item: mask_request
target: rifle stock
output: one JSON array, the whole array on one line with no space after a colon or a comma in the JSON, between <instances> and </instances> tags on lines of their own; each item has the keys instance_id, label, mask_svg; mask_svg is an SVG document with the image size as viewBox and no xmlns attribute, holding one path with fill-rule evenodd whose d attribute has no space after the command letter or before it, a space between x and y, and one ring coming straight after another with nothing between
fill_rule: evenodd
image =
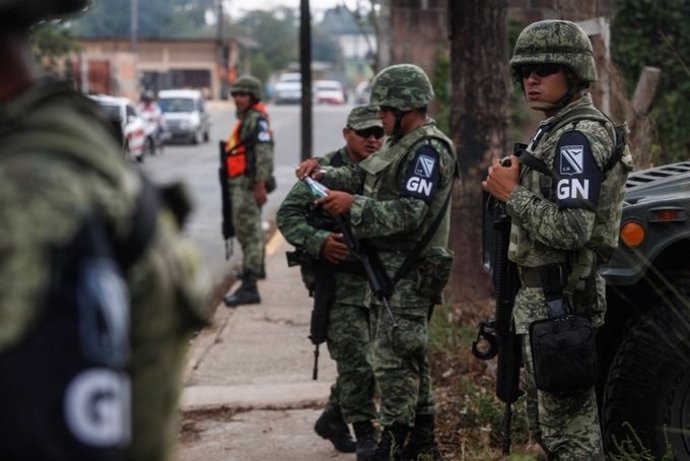
<instances>
[{"instance_id":1,"label":"rifle stock","mask_svg":"<svg viewBox=\"0 0 690 461\"><path fill-rule=\"evenodd\" d=\"M505 205L489 196L485 210L492 212L493 250L491 254L491 264L493 280L496 296L496 305L494 319L487 322L481 322L477 338L473 343L472 350L476 357L485 360L498 356L497 363L496 396L506 404L504 416L503 439L503 453L507 455L510 451L510 425L512 414L511 406L523 392L519 388L519 376L521 364L521 345L520 338L515 332L512 320L512 313L515 297L520 286L516 264L507 259L510 231L510 218L505 209ZM488 347L480 348L482 342L488 343Z\"/></svg>"},{"instance_id":2,"label":"rifle stock","mask_svg":"<svg viewBox=\"0 0 690 461\"><path fill-rule=\"evenodd\" d=\"M220 162L218 170L221 193L222 223L221 229L223 238L225 239L226 261L230 258L233 252L232 239L235 235L235 231L234 224L232 220L232 201L229 188L229 178L226 160L227 155L226 150L226 142L222 140L219 144L219 158Z\"/></svg>"}]
</instances>

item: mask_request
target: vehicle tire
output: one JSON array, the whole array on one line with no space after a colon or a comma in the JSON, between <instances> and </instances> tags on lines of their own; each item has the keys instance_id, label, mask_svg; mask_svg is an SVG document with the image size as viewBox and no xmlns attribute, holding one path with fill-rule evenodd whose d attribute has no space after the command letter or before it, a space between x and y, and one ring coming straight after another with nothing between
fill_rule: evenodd
<instances>
[{"instance_id":1,"label":"vehicle tire","mask_svg":"<svg viewBox=\"0 0 690 461\"><path fill-rule=\"evenodd\" d=\"M634 459L690 459L690 307L690 272L682 272L672 279L677 289L660 290L657 304L643 317L624 339L610 368L606 382L602 406L602 424L607 452L621 455L644 454L651 457ZM668 455L672 451L675 457Z\"/></svg>"},{"instance_id":2,"label":"vehicle tire","mask_svg":"<svg viewBox=\"0 0 690 461\"><path fill-rule=\"evenodd\" d=\"M204 134L203 138L203 142L209 142L210 138L210 135L208 131L205 131Z\"/></svg>"}]
</instances>

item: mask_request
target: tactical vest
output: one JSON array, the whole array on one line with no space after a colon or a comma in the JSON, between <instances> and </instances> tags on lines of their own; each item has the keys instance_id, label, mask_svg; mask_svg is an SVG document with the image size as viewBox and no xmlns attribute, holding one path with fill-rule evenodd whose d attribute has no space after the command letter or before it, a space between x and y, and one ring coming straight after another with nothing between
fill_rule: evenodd
<instances>
[{"instance_id":1,"label":"tactical vest","mask_svg":"<svg viewBox=\"0 0 690 461\"><path fill-rule=\"evenodd\" d=\"M114 231L116 226L97 210L85 217L73 239L53 251L51 258L51 277L36 320L16 344L0 352L0 435L0 459L18 461L27 460L114 461L121 460L131 441L131 395L129 365L130 326L129 295L123 276L145 251L155 232L159 199L158 192L152 184L143 179L143 188L129 217L134 224L127 236L116 237ZM27 134L9 129L0 135L1 143L0 156L21 155L26 152L45 152L63 157L77 166L97 173L117 185L124 169L121 161L69 136L32 129ZM116 152L116 147L104 131L103 145ZM85 100L84 111L92 110Z\"/></svg>"},{"instance_id":2,"label":"tactical vest","mask_svg":"<svg viewBox=\"0 0 690 461\"><path fill-rule=\"evenodd\" d=\"M403 175L403 169L414 153L413 148L422 142L430 143L432 139L436 140L444 144L454 160L456 156L454 146L451 140L446 136L432 123L427 123L421 127L405 135L394 144L386 143L382 149L375 155L370 156L358 164L367 174L364 184L364 195L379 200L391 200L398 199L402 185L397 182ZM442 198L433 202L428 213L429 219L415 230L414 234L398 237L394 236L368 239L376 249L396 251L402 248L408 248L422 236L429 227L433 219L440 211L444 202ZM447 246L448 230L442 223L439 229L444 232L437 231L428 246ZM444 197L449 191L453 182L452 177L444 187L437 189L438 197ZM396 173L380 174L385 168Z\"/></svg>"},{"instance_id":3,"label":"tactical vest","mask_svg":"<svg viewBox=\"0 0 690 461\"><path fill-rule=\"evenodd\" d=\"M249 108L244 118L238 120L233 128L225 146L227 155L226 160L228 176L232 178L242 175L253 176L255 168L253 164L256 160L250 151L256 141L253 139L248 143L245 127L246 117L253 111L257 112L269 121L269 115L266 106L260 102Z\"/></svg>"},{"instance_id":4,"label":"tactical vest","mask_svg":"<svg viewBox=\"0 0 690 461\"><path fill-rule=\"evenodd\" d=\"M616 125L593 106L585 105L573 109L542 124L528 146L522 145L516 146L517 155L523 164L530 168L534 184L538 184L539 192L545 199L552 201L552 187L554 176L554 165L547 165L543 160L532 155L536 147L547 133L561 129L570 125L569 130L577 130L578 121L592 120L602 124L610 133L613 146L612 151L602 170L603 179L600 185L599 197L595 211L595 219L591 237L583 250L566 253L567 261L556 261L556 263L565 263L569 266L570 274L565 287L566 293L573 293L581 279L588 278L594 274L597 266L609 260L618 243L619 226L622 213L621 203L628 174L632 169L632 156L625 139L629 131L626 123ZM515 240L515 232L520 232L518 225L513 224L510 253L519 255L526 250L519 247L512 247ZM541 246L536 242L535 247Z\"/></svg>"}]
</instances>

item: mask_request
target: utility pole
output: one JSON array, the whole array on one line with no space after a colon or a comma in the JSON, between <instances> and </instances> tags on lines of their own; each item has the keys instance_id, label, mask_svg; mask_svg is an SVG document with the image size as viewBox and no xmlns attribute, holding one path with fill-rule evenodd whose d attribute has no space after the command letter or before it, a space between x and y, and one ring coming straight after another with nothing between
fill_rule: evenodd
<instances>
[{"instance_id":1,"label":"utility pole","mask_svg":"<svg viewBox=\"0 0 690 461\"><path fill-rule=\"evenodd\" d=\"M227 100L228 66L229 51L223 37L223 20L224 16L223 9L223 0L218 0L217 5L217 60L220 71L219 73L220 77L220 88L219 88L221 100Z\"/></svg>"},{"instance_id":2,"label":"utility pole","mask_svg":"<svg viewBox=\"0 0 690 461\"><path fill-rule=\"evenodd\" d=\"M130 39L130 50L133 54L137 52L138 30L138 0L130 0L131 10L131 25L130 30L131 34Z\"/></svg>"},{"instance_id":3,"label":"utility pole","mask_svg":"<svg viewBox=\"0 0 690 461\"><path fill-rule=\"evenodd\" d=\"M301 110L301 159L305 160L312 157L312 105L311 52L311 24L309 0L300 0L300 53L301 87L302 88L301 101L302 105Z\"/></svg>"}]
</instances>

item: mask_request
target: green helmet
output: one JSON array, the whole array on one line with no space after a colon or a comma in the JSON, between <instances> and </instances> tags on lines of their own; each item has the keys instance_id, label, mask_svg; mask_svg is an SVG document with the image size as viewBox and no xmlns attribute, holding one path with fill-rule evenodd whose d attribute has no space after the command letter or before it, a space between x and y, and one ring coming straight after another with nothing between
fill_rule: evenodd
<instances>
[{"instance_id":1,"label":"green helmet","mask_svg":"<svg viewBox=\"0 0 690 461\"><path fill-rule=\"evenodd\" d=\"M58 18L83 9L87 6L89 0L0 0L0 24L14 26L22 28L27 27L41 20Z\"/></svg>"},{"instance_id":2,"label":"green helmet","mask_svg":"<svg viewBox=\"0 0 690 461\"><path fill-rule=\"evenodd\" d=\"M247 75L239 77L231 86L230 91L231 94L236 93L246 93L251 94L259 102L263 97L262 84L257 78L252 76Z\"/></svg>"},{"instance_id":3,"label":"green helmet","mask_svg":"<svg viewBox=\"0 0 690 461\"><path fill-rule=\"evenodd\" d=\"M418 66L411 64L396 64L388 67L379 72L372 80L372 84L370 105L391 107L403 111L427 106L434 96L433 87L426 73Z\"/></svg>"},{"instance_id":4,"label":"green helmet","mask_svg":"<svg viewBox=\"0 0 690 461\"><path fill-rule=\"evenodd\" d=\"M530 24L520 34L516 42L510 64L513 70L524 64L547 63L561 64L570 68L581 81L588 82L595 82L597 77L592 45L586 33L575 23L563 20L544 20Z\"/></svg>"}]
</instances>

